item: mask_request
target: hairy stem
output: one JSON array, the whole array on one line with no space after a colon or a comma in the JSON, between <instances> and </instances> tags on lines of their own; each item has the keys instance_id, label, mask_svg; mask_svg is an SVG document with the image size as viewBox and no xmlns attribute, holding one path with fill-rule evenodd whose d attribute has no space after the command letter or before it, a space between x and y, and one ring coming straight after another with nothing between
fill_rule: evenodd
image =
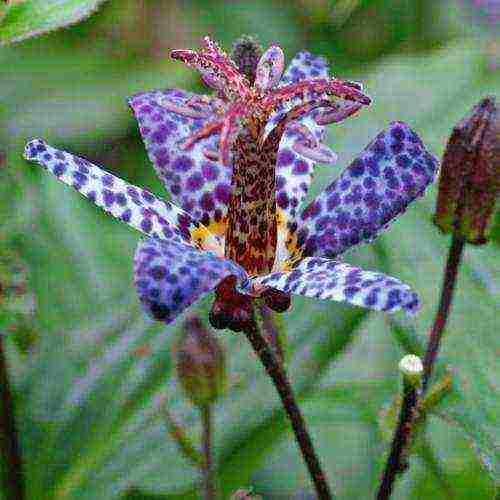
<instances>
[{"instance_id":1,"label":"hairy stem","mask_svg":"<svg viewBox=\"0 0 500 500\"><path fill-rule=\"evenodd\" d=\"M204 459L202 468L203 478L203 486L204 500L214 500L216 497L212 453L212 419L211 404L206 404L200 407L202 426L202 451Z\"/></svg>"},{"instance_id":2,"label":"hairy stem","mask_svg":"<svg viewBox=\"0 0 500 500\"><path fill-rule=\"evenodd\" d=\"M20 447L19 438L14 416L13 400L8 376L3 343L5 339L0 334L0 398L1 402L0 415L0 448L3 456L2 479L2 490L6 500L22 500L25 496L25 489Z\"/></svg>"},{"instance_id":3,"label":"hairy stem","mask_svg":"<svg viewBox=\"0 0 500 500\"><path fill-rule=\"evenodd\" d=\"M327 480L315 451L312 440L308 432L305 422L295 399L292 388L282 365L277 359L272 350L256 326L254 328L248 329L245 333L254 350L273 382L280 396L284 408L291 422L296 439L316 490L319 499L324 500L335 498L329 488Z\"/></svg>"},{"instance_id":4,"label":"hairy stem","mask_svg":"<svg viewBox=\"0 0 500 500\"><path fill-rule=\"evenodd\" d=\"M424 367L423 382L423 393L427 389L429 380L432 373L434 363L438 353L442 336L446 325L450 310L459 267L464 247L465 241L462 237L454 234L452 238L452 242L449 251L438 310L429 336L429 340L423 363Z\"/></svg>"},{"instance_id":5,"label":"hairy stem","mask_svg":"<svg viewBox=\"0 0 500 500\"><path fill-rule=\"evenodd\" d=\"M390 453L384 471L379 489L377 495L377 500L386 500L390 498L397 474L404 471L407 466L405 454L410 438L412 428L412 424L416 413L416 407L418 400L418 390L415 386L404 381L403 390L403 399L398 422L393 438Z\"/></svg>"}]
</instances>

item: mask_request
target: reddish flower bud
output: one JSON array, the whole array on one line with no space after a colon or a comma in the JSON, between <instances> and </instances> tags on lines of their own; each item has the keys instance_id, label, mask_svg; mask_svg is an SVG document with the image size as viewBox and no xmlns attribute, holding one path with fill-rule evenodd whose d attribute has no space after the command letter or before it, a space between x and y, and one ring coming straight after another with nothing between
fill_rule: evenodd
<instances>
[{"instance_id":1,"label":"reddish flower bud","mask_svg":"<svg viewBox=\"0 0 500 500\"><path fill-rule=\"evenodd\" d=\"M196 406L204 406L215 402L224 390L226 380L224 352L210 329L206 328L198 317L192 316L184 322L183 334L178 346L176 356L178 376L181 383L188 396Z\"/></svg>"},{"instance_id":2,"label":"reddish flower bud","mask_svg":"<svg viewBox=\"0 0 500 500\"><path fill-rule=\"evenodd\" d=\"M486 243L490 220L493 212L500 187L500 117L494 97L487 97L475 106L472 110L454 129L448 142L442 163L436 212L434 220L437 226L444 232L454 232L470 243L479 245Z\"/></svg>"}]
</instances>

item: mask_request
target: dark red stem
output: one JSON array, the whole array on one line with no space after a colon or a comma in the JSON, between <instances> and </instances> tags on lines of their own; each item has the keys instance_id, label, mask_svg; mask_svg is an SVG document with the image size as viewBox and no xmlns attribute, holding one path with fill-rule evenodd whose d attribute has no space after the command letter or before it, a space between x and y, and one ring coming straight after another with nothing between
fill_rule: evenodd
<instances>
[{"instance_id":1,"label":"dark red stem","mask_svg":"<svg viewBox=\"0 0 500 500\"><path fill-rule=\"evenodd\" d=\"M386 500L390 498L397 474L404 471L407 466L404 455L408 445L412 428L412 423L415 417L418 398L418 390L413 386L405 382L403 392L403 400L400 412L398 425L395 431L390 452L382 478L382 480L377 495L377 500Z\"/></svg>"},{"instance_id":2,"label":"dark red stem","mask_svg":"<svg viewBox=\"0 0 500 500\"><path fill-rule=\"evenodd\" d=\"M319 499L324 500L329 500L334 498L332 493L329 488L327 480L315 451L313 443L300 410L295 399L292 388L282 365L277 359L269 345L255 326L254 328L249 328L245 333L255 352L272 380L280 396L284 408L287 413L292 425L296 439L316 490Z\"/></svg>"},{"instance_id":3,"label":"dark red stem","mask_svg":"<svg viewBox=\"0 0 500 500\"><path fill-rule=\"evenodd\" d=\"M423 392L426 391L436 357L439 350L441 339L446 325L450 310L459 267L463 251L465 240L454 233L449 251L438 310L429 336L429 340L423 363L424 367L423 382Z\"/></svg>"},{"instance_id":4,"label":"dark red stem","mask_svg":"<svg viewBox=\"0 0 500 500\"><path fill-rule=\"evenodd\" d=\"M2 489L6 500L22 500L25 496L25 490L19 438L14 415L13 399L8 376L3 343L4 339L0 334L0 397L1 401L0 418L0 452L2 453L4 463L2 468Z\"/></svg>"}]
</instances>

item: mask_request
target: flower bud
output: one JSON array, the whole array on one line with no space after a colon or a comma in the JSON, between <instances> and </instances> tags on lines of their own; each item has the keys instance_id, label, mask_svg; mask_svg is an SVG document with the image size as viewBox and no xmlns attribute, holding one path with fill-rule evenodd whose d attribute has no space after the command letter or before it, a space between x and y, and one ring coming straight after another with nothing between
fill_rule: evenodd
<instances>
[{"instance_id":1,"label":"flower bud","mask_svg":"<svg viewBox=\"0 0 500 500\"><path fill-rule=\"evenodd\" d=\"M176 359L179 379L185 391L194 404L198 406L204 406L215 402L220 396L224 390L226 381L224 353L215 336L210 329L206 328L198 317L192 315L184 323L182 336L177 348Z\"/></svg>"},{"instance_id":2,"label":"flower bud","mask_svg":"<svg viewBox=\"0 0 500 500\"><path fill-rule=\"evenodd\" d=\"M472 110L454 129L448 142L442 163L436 212L434 222L444 232L453 232L470 243L479 245L486 243L491 218L500 187L500 117L494 97L487 97L475 106Z\"/></svg>"},{"instance_id":3,"label":"flower bud","mask_svg":"<svg viewBox=\"0 0 500 500\"><path fill-rule=\"evenodd\" d=\"M234 42L231 54L232 61L234 61L240 72L244 74L249 80L251 85L255 82L257 65L263 52L262 47L255 38L247 35L243 35Z\"/></svg>"},{"instance_id":4,"label":"flower bud","mask_svg":"<svg viewBox=\"0 0 500 500\"><path fill-rule=\"evenodd\" d=\"M420 385L424 368L421 359L417 356L410 354L402 358L399 364L399 369L403 375L404 381L414 387L418 387Z\"/></svg>"}]
</instances>

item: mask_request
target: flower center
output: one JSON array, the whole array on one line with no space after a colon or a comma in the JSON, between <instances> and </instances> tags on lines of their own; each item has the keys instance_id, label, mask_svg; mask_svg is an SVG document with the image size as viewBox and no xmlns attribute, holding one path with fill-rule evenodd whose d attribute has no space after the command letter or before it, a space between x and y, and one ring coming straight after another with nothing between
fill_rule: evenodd
<instances>
[{"instance_id":1,"label":"flower center","mask_svg":"<svg viewBox=\"0 0 500 500\"><path fill-rule=\"evenodd\" d=\"M266 121L257 114L252 114L242 126L232 144L233 160L232 193L228 209L228 227L225 250L225 256L241 265L249 275L260 275L271 271L275 257L277 234L275 188L275 168L278 147L266 140L262 146L260 141Z\"/></svg>"}]
</instances>

